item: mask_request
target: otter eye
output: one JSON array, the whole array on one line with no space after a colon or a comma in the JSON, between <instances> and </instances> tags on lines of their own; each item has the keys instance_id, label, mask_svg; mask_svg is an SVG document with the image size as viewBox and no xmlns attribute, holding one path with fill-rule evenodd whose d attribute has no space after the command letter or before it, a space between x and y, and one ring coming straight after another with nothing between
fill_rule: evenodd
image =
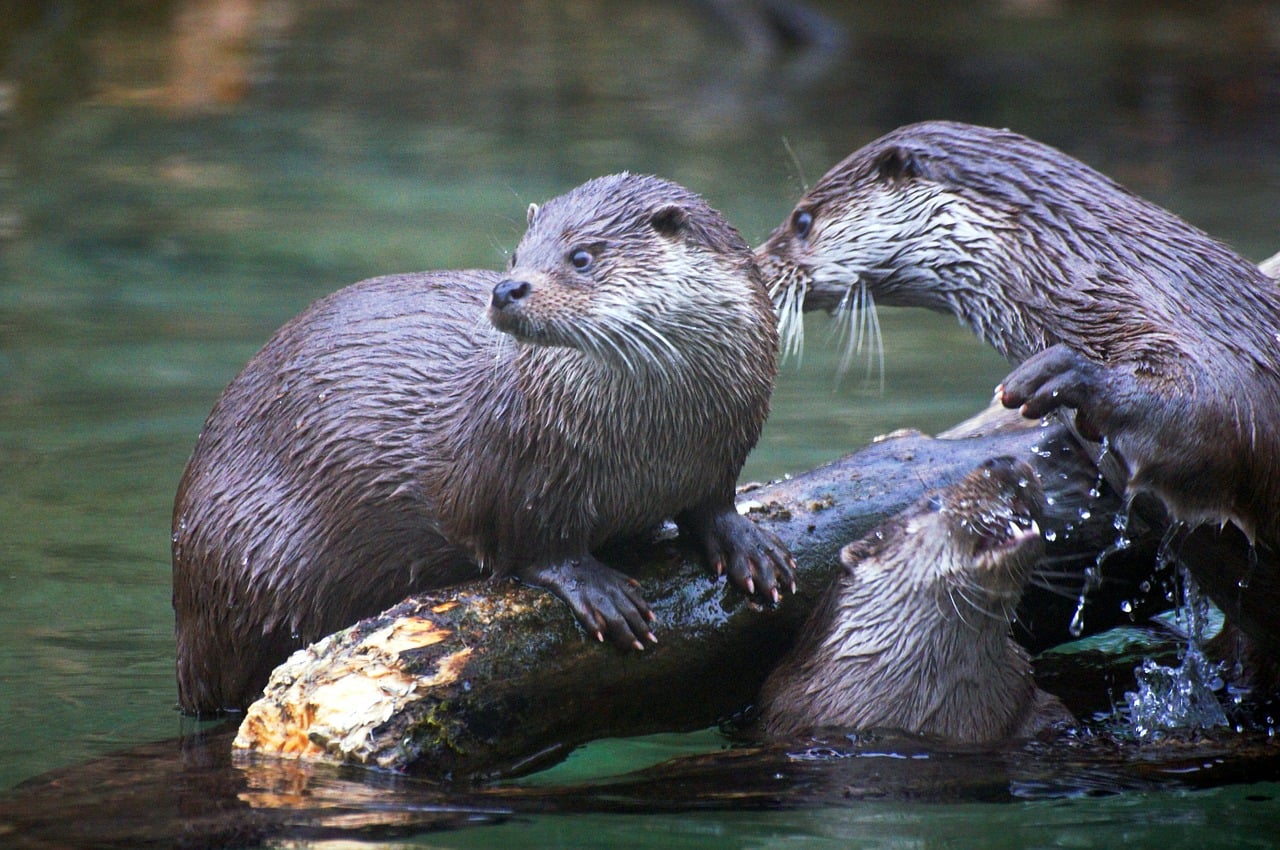
<instances>
[{"instance_id":1,"label":"otter eye","mask_svg":"<svg viewBox=\"0 0 1280 850\"><path fill-rule=\"evenodd\" d=\"M807 210L798 210L792 214L792 227L797 236L802 239L807 238L812 229L813 221L813 216L811 212Z\"/></svg>"},{"instance_id":2,"label":"otter eye","mask_svg":"<svg viewBox=\"0 0 1280 850\"><path fill-rule=\"evenodd\" d=\"M570 252L569 257L570 262L577 271L585 271L590 268L594 260L594 257L591 252L583 248L579 248Z\"/></svg>"}]
</instances>

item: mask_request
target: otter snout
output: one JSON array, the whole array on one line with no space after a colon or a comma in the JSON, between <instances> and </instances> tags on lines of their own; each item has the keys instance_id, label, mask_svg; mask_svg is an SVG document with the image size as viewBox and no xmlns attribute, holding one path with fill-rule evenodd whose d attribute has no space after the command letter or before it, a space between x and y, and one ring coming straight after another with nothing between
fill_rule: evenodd
<instances>
[{"instance_id":1,"label":"otter snout","mask_svg":"<svg viewBox=\"0 0 1280 850\"><path fill-rule=\"evenodd\" d=\"M493 290L491 300L491 309L496 310L502 310L515 303L527 297L533 288L530 282L510 279L505 279L496 285Z\"/></svg>"}]
</instances>

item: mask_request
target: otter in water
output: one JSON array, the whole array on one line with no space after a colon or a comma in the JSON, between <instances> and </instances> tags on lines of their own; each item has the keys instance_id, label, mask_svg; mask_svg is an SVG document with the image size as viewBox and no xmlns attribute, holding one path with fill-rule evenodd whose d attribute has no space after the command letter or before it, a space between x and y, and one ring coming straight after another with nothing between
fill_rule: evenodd
<instances>
[{"instance_id":1,"label":"otter in water","mask_svg":"<svg viewBox=\"0 0 1280 850\"><path fill-rule=\"evenodd\" d=\"M1280 545L1280 290L1258 267L1174 215L1051 147L1011 132L945 122L931 122L898 129L856 152L823 176L758 252L778 304L828 310L869 298L880 304L921 306L953 314L1018 366L1001 386L1002 401L1035 419L1060 406L1073 408L1082 434L1105 438L1127 467L1129 490L1153 492L1185 524L1233 522L1253 544ZM1239 616L1245 630L1280 647L1268 612L1249 610L1258 589L1242 594L1220 564L1192 568L1219 605ZM1245 585L1252 567L1231 566Z\"/></svg>"},{"instance_id":2,"label":"otter in water","mask_svg":"<svg viewBox=\"0 0 1280 850\"><path fill-rule=\"evenodd\" d=\"M185 709L198 712L246 706L289 652L417 592L487 575L520 579L547 588L566 602L589 634L637 649L653 639L652 613L630 578L602 564L591 553L609 539L642 531L670 518L701 544L714 571L767 602L792 585L791 559L777 539L735 511L734 482L765 421L776 367L775 316L750 250L735 230L697 194L658 178L623 174L594 180L529 212L529 225L505 275L476 271L402 275L366 280L321 299L279 330L223 393L206 422L178 489L173 519L173 563L180 702Z\"/></svg>"},{"instance_id":3,"label":"otter in water","mask_svg":"<svg viewBox=\"0 0 1280 850\"><path fill-rule=\"evenodd\" d=\"M953 485L927 494L916 504L840 553L845 569L825 592L792 650L766 681L759 700L763 730L772 737L790 737L825 727L853 730L897 730L964 744L992 744L1030 736L1071 717L1061 702L1036 687L1027 652L1010 637L1010 618L1045 548L1037 525L1045 500L1029 464L997 457Z\"/></svg>"}]
</instances>

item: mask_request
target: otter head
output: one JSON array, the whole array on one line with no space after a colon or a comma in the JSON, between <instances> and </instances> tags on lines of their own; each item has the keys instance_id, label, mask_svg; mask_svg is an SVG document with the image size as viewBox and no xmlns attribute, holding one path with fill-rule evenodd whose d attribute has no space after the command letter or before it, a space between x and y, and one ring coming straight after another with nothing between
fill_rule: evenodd
<instances>
[{"instance_id":1,"label":"otter head","mask_svg":"<svg viewBox=\"0 0 1280 850\"><path fill-rule=\"evenodd\" d=\"M792 735L822 726L849 729L895 729L962 742L989 742L1015 736L1037 697L1027 656L1009 637L1009 625L1018 600L1043 549L1037 524L1044 500L1030 465L1010 458L997 458L985 463L954 484L932 492L840 553L846 570L827 590L787 659L774 669L760 697L764 727L773 735Z\"/></svg>"},{"instance_id":2,"label":"otter head","mask_svg":"<svg viewBox=\"0 0 1280 850\"><path fill-rule=\"evenodd\" d=\"M1040 203L1036 191L1061 168L1062 155L1013 133L947 122L932 122L900 128L858 150L825 174L756 252L776 304L789 350L801 345L800 311L821 309L835 314L873 308L875 303L919 307L952 313L1005 355L1020 353L1029 334L1037 333L1021 326L1035 314L1021 308L1018 293L1035 288L1035 272L1020 265L1025 253L1014 249L1021 216Z\"/></svg>"},{"instance_id":3,"label":"otter head","mask_svg":"<svg viewBox=\"0 0 1280 850\"><path fill-rule=\"evenodd\" d=\"M653 366L664 368L723 350L737 336L751 356L771 361L776 343L776 324L758 267L747 244L733 227L698 195L660 178L625 173L591 180L566 194L529 209L527 231L512 256L507 277L494 288L487 315L495 327L528 344L573 348L601 361L635 370Z\"/></svg>"},{"instance_id":4,"label":"otter head","mask_svg":"<svg viewBox=\"0 0 1280 850\"><path fill-rule=\"evenodd\" d=\"M1030 465L1004 456L987 461L954 485L931 492L899 518L894 534L867 537L842 549L841 561L862 582L894 582L917 592L932 588L934 597L949 600L946 606L966 617L969 610L992 616L1003 630L1045 549L1038 525L1046 507L1043 492ZM896 557L884 557L886 547L895 547ZM882 575L870 575L869 570L880 570Z\"/></svg>"}]
</instances>

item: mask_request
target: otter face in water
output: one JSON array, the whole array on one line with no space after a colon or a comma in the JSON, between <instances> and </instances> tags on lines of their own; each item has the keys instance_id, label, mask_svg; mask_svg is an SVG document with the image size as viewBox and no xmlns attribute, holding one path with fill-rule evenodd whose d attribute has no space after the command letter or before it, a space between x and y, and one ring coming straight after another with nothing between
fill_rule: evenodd
<instances>
[{"instance_id":1,"label":"otter face in water","mask_svg":"<svg viewBox=\"0 0 1280 850\"><path fill-rule=\"evenodd\" d=\"M955 743L991 743L1029 735L1068 716L1059 703L1035 687L1027 655L1009 636L1012 613L1044 550L1037 519L1044 511L1044 497L1031 468L1023 462L1001 457L988 462L952 486L934 492L840 553L845 570L825 593L794 648L765 683L760 700L762 722L767 733L779 738L825 727L853 730L889 729L937 737Z\"/></svg>"},{"instance_id":2,"label":"otter face in water","mask_svg":"<svg viewBox=\"0 0 1280 850\"><path fill-rule=\"evenodd\" d=\"M963 599L979 611L1007 622L1029 580L1033 566L1043 556L1044 544L1037 518L1043 514L1045 503L1041 487L1029 465L1002 460L994 461L969 474L958 486L943 490L925 501L934 512L916 523L925 533L922 539L930 539L927 526L934 522L946 526L946 544L937 551L937 560L930 565L927 558L913 560L913 565L925 571L922 581L932 580L932 570L940 568L947 594L957 610L961 607L957 599ZM858 564L857 549L848 547L841 552L842 563L851 568ZM984 599L1001 606L998 612L983 604Z\"/></svg>"}]
</instances>

